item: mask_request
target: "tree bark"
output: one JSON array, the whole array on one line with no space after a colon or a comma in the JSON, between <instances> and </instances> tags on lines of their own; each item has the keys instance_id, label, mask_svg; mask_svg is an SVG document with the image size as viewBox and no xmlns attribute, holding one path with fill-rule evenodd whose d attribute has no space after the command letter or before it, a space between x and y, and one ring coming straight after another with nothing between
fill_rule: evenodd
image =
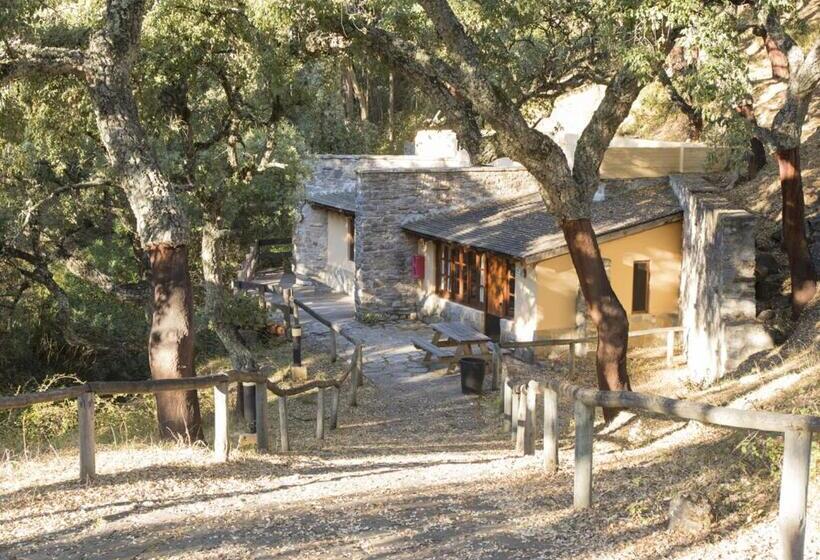
<instances>
[{"instance_id":1,"label":"tree bark","mask_svg":"<svg viewBox=\"0 0 820 560\"><path fill-rule=\"evenodd\" d=\"M602 390L618 391L631 389L626 366L629 324L626 312L613 291L604 266L597 240L589 219L563 220L561 226L573 264L579 279L581 290L588 306L588 312L598 332L597 361L596 367L598 387ZM604 409L605 420L609 423L617 414L619 409Z\"/></svg>"},{"instance_id":2,"label":"tree bark","mask_svg":"<svg viewBox=\"0 0 820 560\"><path fill-rule=\"evenodd\" d=\"M154 292L152 324L148 347L151 376L155 379L195 376L193 357L194 334L192 293L188 268L188 225L183 208L170 182L162 172L142 127L131 87L131 69L137 54L144 8L144 0L108 0L103 26L91 39L85 57L84 70L101 140L111 165L119 179L135 218L141 243L149 254ZM191 440L203 439L197 392L165 392L157 395L158 417L160 432L163 437Z\"/></svg>"},{"instance_id":3,"label":"tree bark","mask_svg":"<svg viewBox=\"0 0 820 560\"><path fill-rule=\"evenodd\" d=\"M225 319L226 294L228 290L223 272L224 254L224 232L219 228L217 219L206 216L202 231L201 261L203 272L206 311L211 327L228 353L231 364L235 370L253 372L258 370L258 364L250 349L246 346L238 331L238 327ZM244 417L244 409L242 385L238 385L235 413L240 417Z\"/></svg>"},{"instance_id":4,"label":"tree bark","mask_svg":"<svg viewBox=\"0 0 820 560\"><path fill-rule=\"evenodd\" d=\"M782 222L783 242L789 261L792 286L792 317L797 318L813 297L817 289L816 274L808 246L805 229L805 206L802 180L799 148L776 150L776 157L778 162L782 196Z\"/></svg>"},{"instance_id":5,"label":"tree bark","mask_svg":"<svg viewBox=\"0 0 820 560\"><path fill-rule=\"evenodd\" d=\"M194 376L193 365L194 338L193 317L193 297L188 267L188 251L186 246L155 245L148 250L154 284L153 318L149 340L149 363L153 379L168 379ZM161 436L170 438L183 436L200 441L203 437L197 391L181 392L164 392L156 394L158 418Z\"/></svg>"}]
</instances>

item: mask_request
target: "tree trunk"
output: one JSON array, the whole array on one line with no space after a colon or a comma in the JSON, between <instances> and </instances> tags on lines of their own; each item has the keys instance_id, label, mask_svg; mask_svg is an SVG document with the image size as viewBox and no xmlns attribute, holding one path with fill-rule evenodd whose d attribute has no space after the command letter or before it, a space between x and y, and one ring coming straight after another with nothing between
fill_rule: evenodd
<instances>
[{"instance_id":1,"label":"tree trunk","mask_svg":"<svg viewBox=\"0 0 820 560\"><path fill-rule=\"evenodd\" d=\"M391 143L394 139L394 125L395 103L395 80L392 68L389 72L388 112L388 139Z\"/></svg>"},{"instance_id":2,"label":"tree trunk","mask_svg":"<svg viewBox=\"0 0 820 560\"><path fill-rule=\"evenodd\" d=\"M589 219L563 220L561 227L579 280L582 293L587 303L589 314L598 331L597 364L597 379L599 390L631 390L626 367L626 359L629 327L627 315L612 288L607 275L596 237ZM617 414L619 409L604 409L605 420L609 423Z\"/></svg>"},{"instance_id":3,"label":"tree trunk","mask_svg":"<svg viewBox=\"0 0 820 560\"><path fill-rule=\"evenodd\" d=\"M782 196L782 223L783 241L789 261L792 287L792 316L797 318L816 293L816 273L809 251L805 229L805 207L801 171L799 147L775 151L778 162Z\"/></svg>"},{"instance_id":4,"label":"tree trunk","mask_svg":"<svg viewBox=\"0 0 820 560\"><path fill-rule=\"evenodd\" d=\"M188 268L188 225L184 209L172 185L162 172L141 124L131 85L131 67L137 57L144 6L142 0L109 0L106 4L103 26L90 40L84 66L85 76L101 140L112 168L119 179L135 218L141 244L149 254L153 286L153 315L148 350L152 378L158 379L194 376L193 347L194 342L192 293ZM158 417L161 436L191 440L203 438L197 393L193 392L164 392L157 395Z\"/></svg>"},{"instance_id":5,"label":"tree trunk","mask_svg":"<svg viewBox=\"0 0 820 560\"><path fill-rule=\"evenodd\" d=\"M258 371L258 364L249 348L245 344L238 332L238 327L225 320L224 313L228 288L224 280L223 265L225 261L223 244L224 240L223 232L218 227L216 218L206 216L202 231L201 258L203 273L206 311L211 327L228 353L233 369L240 371ZM244 407L241 383L237 392L236 411L238 416L244 417Z\"/></svg>"},{"instance_id":6,"label":"tree trunk","mask_svg":"<svg viewBox=\"0 0 820 560\"><path fill-rule=\"evenodd\" d=\"M187 246L155 245L149 249L149 254L154 285L154 309L148 349L152 379L169 379L195 376L193 369L194 334L193 321L193 298L188 267ZM198 440L203 439L200 410L196 391L176 392L162 392L156 394L159 428L162 436L171 438L181 436Z\"/></svg>"},{"instance_id":7,"label":"tree trunk","mask_svg":"<svg viewBox=\"0 0 820 560\"><path fill-rule=\"evenodd\" d=\"M770 62L773 78L784 80L788 80L790 76L789 64L787 56L779 47L774 39L770 35L766 34L763 40Z\"/></svg>"}]
</instances>

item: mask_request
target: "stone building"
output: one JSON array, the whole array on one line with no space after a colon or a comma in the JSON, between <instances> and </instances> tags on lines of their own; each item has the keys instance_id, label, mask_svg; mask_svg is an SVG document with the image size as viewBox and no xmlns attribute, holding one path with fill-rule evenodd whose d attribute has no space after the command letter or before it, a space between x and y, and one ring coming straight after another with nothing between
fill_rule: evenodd
<instances>
[{"instance_id":1,"label":"stone building","mask_svg":"<svg viewBox=\"0 0 820 560\"><path fill-rule=\"evenodd\" d=\"M589 328L576 276L559 226L545 211L534 178L520 165L472 167L444 141L437 150L415 150L423 155L401 156L317 156L294 239L296 273L352 295L359 318L380 319L437 317L465 322L486 333L520 341L586 332ZM669 175L706 162L696 145L642 144L633 142L614 144L604 161L602 182L593 204L593 222L614 290L630 316L630 329L684 324L685 340L696 380L711 382L748 355L770 342L754 319L754 242L749 213L731 207L714 191L687 187L682 177ZM641 148L631 152L619 148L631 146Z\"/></svg>"}]
</instances>

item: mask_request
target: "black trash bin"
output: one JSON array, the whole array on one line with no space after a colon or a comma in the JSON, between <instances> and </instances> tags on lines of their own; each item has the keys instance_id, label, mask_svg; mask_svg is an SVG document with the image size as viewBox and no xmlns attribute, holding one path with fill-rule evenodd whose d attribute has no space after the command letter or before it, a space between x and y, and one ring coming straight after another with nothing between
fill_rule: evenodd
<instances>
[{"instance_id":1,"label":"black trash bin","mask_svg":"<svg viewBox=\"0 0 820 560\"><path fill-rule=\"evenodd\" d=\"M459 360L461 379L461 385L462 393L467 394L472 393L482 395L482 390L486 367L486 362L483 358L473 357L464 357Z\"/></svg>"}]
</instances>

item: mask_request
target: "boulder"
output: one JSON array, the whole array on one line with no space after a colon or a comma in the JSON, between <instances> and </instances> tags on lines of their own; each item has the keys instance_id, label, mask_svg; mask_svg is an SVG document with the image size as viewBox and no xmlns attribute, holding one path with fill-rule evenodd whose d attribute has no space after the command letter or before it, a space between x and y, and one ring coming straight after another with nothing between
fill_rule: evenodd
<instances>
[{"instance_id":1,"label":"boulder","mask_svg":"<svg viewBox=\"0 0 820 560\"><path fill-rule=\"evenodd\" d=\"M680 493L672 498L669 507L669 521L668 526L669 530L694 535L704 535L710 531L714 520L713 508L705 497L692 493Z\"/></svg>"}]
</instances>

